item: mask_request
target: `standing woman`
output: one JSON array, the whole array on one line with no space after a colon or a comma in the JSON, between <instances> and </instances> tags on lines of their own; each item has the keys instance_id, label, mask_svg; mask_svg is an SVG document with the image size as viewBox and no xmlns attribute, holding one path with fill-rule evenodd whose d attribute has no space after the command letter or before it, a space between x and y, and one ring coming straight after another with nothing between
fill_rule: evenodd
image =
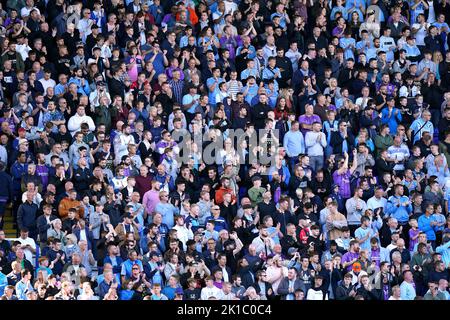
<instances>
[{"instance_id":1,"label":"standing woman","mask_svg":"<svg viewBox=\"0 0 450 320\"><path fill-rule=\"evenodd\" d=\"M127 67L127 71L129 78L131 82L135 82L137 80L138 74L142 71L143 63L143 59L141 55L140 56L140 51L138 47L132 45L129 49L129 55L126 59Z\"/></svg>"},{"instance_id":2,"label":"standing woman","mask_svg":"<svg viewBox=\"0 0 450 320\"><path fill-rule=\"evenodd\" d=\"M275 114L275 118L279 120L287 120L288 118L289 113L291 113L291 109L287 106L286 100L287 99L283 97L279 97L274 112Z\"/></svg>"},{"instance_id":3,"label":"standing woman","mask_svg":"<svg viewBox=\"0 0 450 320\"><path fill-rule=\"evenodd\" d=\"M349 26L351 30L352 34L352 38L357 39L358 39L359 34L359 30L362 23L359 16L358 12L354 11L351 15L351 20L350 18Z\"/></svg>"},{"instance_id":4,"label":"standing woman","mask_svg":"<svg viewBox=\"0 0 450 320\"><path fill-rule=\"evenodd\" d=\"M153 158L154 154L155 146L155 142L153 141L153 137L151 132L146 130L144 133L143 139L139 145L139 150L142 162L144 162L145 158L149 157Z\"/></svg>"}]
</instances>

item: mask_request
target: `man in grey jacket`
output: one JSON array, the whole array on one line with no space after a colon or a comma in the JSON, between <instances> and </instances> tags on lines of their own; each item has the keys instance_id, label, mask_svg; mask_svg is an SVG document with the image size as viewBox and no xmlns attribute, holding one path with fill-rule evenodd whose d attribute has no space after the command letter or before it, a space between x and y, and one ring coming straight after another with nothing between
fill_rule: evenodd
<instances>
[{"instance_id":1,"label":"man in grey jacket","mask_svg":"<svg viewBox=\"0 0 450 320\"><path fill-rule=\"evenodd\" d=\"M297 278L297 270L293 267L291 267L288 271L288 275L282 279L278 288L277 293L282 296L281 297L282 300L294 300L295 294L295 292L299 289L301 289L304 293L306 289L304 284L302 280Z\"/></svg>"},{"instance_id":2,"label":"man in grey jacket","mask_svg":"<svg viewBox=\"0 0 450 320\"><path fill-rule=\"evenodd\" d=\"M354 235L355 230L358 228L361 220L361 218L367 208L367 204L362 198L363 194L363 190L359 187L355 189L353 197L348 199L345 204L347 212L347 219L350 230L352 235Z\"/></svg>"},{"instance_id":3,"label":"man in grey jacket","mask_svg":"<svg viewBox=\"0 0 450 320\"><path fill-rule=\"evenodd\" d=\"M98 201L95 205L95 210L89 217L89 228L92 233L93 237L92 244L92 251L95 258L97 259L97 251L96 244L100 237L101 233L101 229L107 231L108 229L107 225L110 223L110 217L103 212L103 205Z\"/></svg>"}]
</instances>

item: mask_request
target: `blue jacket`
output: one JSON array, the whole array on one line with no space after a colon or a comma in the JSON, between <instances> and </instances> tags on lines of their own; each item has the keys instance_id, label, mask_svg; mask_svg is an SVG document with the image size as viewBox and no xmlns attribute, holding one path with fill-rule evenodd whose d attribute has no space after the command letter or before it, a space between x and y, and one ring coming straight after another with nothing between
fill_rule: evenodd
<instances>
[{"instance_id":1,"label":"blue jacket","mask_svg":"<svg viewBox=\"0 0 450 320\"><path fill-rule=\"evenodd\" d=\"M383 108L381 113L382 115L381 122L384 124L388 124L391 131L392 132L396 132L397 130L398 123L402 121L402 118L400 110L394 107L392 110L390 117L389 114L389 110L387 107Z\"/></svg>"},{"instance_id":2,"label":"blue jacket","mask_svg":"<svg viewBox=\"0 0 450 320\"><path fill-rule=\"evenodd\" d=\"M402 224L406 223L409 219L409 215L412 211L412 206L410 202L407 206L402 205L409 201L409 198L406 196L399 197L395 196L391 196L388 200L387 205L387 214L392 217L398 220L398 222ZM396 207L399 202L400 206Z\"/></svg>"},{"instance_id":3,"label":"blue jacket","mask_svg":"<svg viewBox=\"0 0 450 320\"><path fill-rule=\"evenodd\" d=\"M6 276L5 274L4 276L4 274L0 272L0 295L2 296L4 294L4 290L5 288L8 284L8 280Z\"/></svg>"},{"instance_id":4,"label":"blue jacket","mask_svg":"<svg viewBox=\"0 0 450 320\"><path fill-rule=\"evenodd\" d=\"M433 241L436 240L436 235L434 229L434 227L429 224L435 220L432 214L428 217L424 214L423 214L419 217L418 222L418 226L420 230L427 234L427 240Z\"/></svg>"},{"instance_id":5,"label":"blue jacket","mask_svg":"<svg viewBox=\"0 0 450 320\"><path fill-rule=\"evenodd\" d=\"M289 185L290 177L291 175L287 166L286 165L282 165L281 170L282 168L282 175L285 176L285 181L283 182L287 185ZM269 181L272 181L272 176L274 171L277 170L275 166L272 166L269 170Z\"/></svg>"},{"instance_id":6,"label":"blue jacket","mask_svg":"<svg viewBox=\"0 0 450 320\"><path fill-rule=\"evenodd\" d=\"M120 256L116 256L116 261L117 265L115 266L113 266L113 273L118 274L116 273L120 273L123 260ZM108 263L112 265L112 261L110 257L108 256L107 255L104 259L104 264Z\"/></svg>"},{"instance_id":7,"label":"blue jacket","mask_svg":"<svg viewBox=\"0 0 450 320\"><path fill-rule=\"evenodd\" d=\"M0 203L3 202L7 202L11 200L12 200L13 194L13 181L10 175L4 171L0 171L0 181L3 183L0 183Z\"/></svg>"},{"instance_id":8,"label":"blue jacket","mask_svg":"<svg viewBox=\"0 0 450 320\"><path fill-rule=\"evenodd\" d=\"M450 241L447 242L436 248L436 252L441 254L442 258L443 263L444 261L445 266L448 266L450 262Z\"/></svg>"},{"instance_id":9,"label":"blue jacket","mask_svg":"<svg viewBox=\"0 0 450 320\"><path fill-rule=\"evenodd\" d=\"M13 178L13 190L14 196L20 196L22 176L28 173L28 164L21 164L16 161L11 167L11 174Z\"/></svg>"}]
</instances>

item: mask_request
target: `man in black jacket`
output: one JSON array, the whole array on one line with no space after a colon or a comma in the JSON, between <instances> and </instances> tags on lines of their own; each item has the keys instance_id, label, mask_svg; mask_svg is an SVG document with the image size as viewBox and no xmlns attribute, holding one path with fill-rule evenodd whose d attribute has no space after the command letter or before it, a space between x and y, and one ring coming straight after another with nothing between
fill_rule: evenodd
<instances>
[{"instance_id":1,"label":"man in black jacket","mask_svg":"<svg viewBox=\"0 0 450 320\"><path fill-rule=\"evenodd\" d=\"M263 201L262 201L257 205L257 209L256 209L258 212L260 217L260 221L263 221L266 216L270 216L273 217L276 210L276 206L274 202L272 200L272 196L270 192L271 191L266 191L263 195Z\"/></svg>"},{"instance_id":2,"label":"man in black jacket","mask_svg":"<svg viewBox=\"0 0 450 320\"><path fill-rule=\"evenodd\" d=\"M37 238L37 230L36 219L38 210L38 206L33 202L33 200L35 193L27 191L26 196L26 201L18 207L17 216L18 229L28 228L30 237L36 240Z\"/></svg>"},{"instance_id":3,"label":"man in black jacket","mask_svg":"<svg viewBox=\"0 0 450 320\"><path fill-rule=\"evenodd\" d=\"M37 223L37 227L39 234L39 239L41 247L41 248L45 247L47 240L47 232L50 227L51 229L51 221L52 221L58 218L54 215L52 215L52 205L46 203L43 207L43 215L39 216L36 223Z\"/></svg>"},{"instance_id":4,"label":"man in black jacket","mask_svg":"<svg viewBox=\"0 0 450 320\"><path fill-rule=\"evenodd\" d=\"M312 37L308 39L308 44L312 43L315 44L315 49L319 51L319 50L323 48L327 48L328 45L328 41L326 37L322 35L322 33L320 27L315 26L313 30L313 35Z\"/></svg>"},{"instance_id":5,"label":"man in black jacket","mask_svg":"<svg viewBox=\"0 0 450 320\"><path fill-rule=\"evenodd\" d=\"M0 161L0 179L3 183L0 184L0 229L2 229L3 225L3 216L5 212L6 206L11 200L12 202L13 194L12 183L12 179L10 175L4 171L5 166L4 162Z\"/></svg>"},{"instance_id":6,"label":"man in black jacket","mask_svg":"<svg viewBox=\"0 0 450 320\"><path fill-rule=\"evenodd\" d=\"M356 294L356 289L354 285L352 285L352 275L349 273L347 273L342 281L340 281L336 289L336 300L354 300L354 298Z\"/></svg>"},{"instance_id":7,"label":"man in black jacket","mask_svg":"<svg viewBox=\"0 0 450 320\"><path fill-rule=\"evenodd\" d=\"M343 152L343 144L345 140L347 144L347 153L351 154L350 150L354 147L354 142L355 140L352 134L347 128L348 125L347 122L340 120L339 125L338 131L332 132L331 138L330 140L330 144L333 149L333 154L342 154Z\"/></svg>"},{"instance_id":8,"label":"man in black jacket","mask_svg":"<svg viewBox=\"0 0 450 320\"><path fill-rule=\"evenodd\" d=\"M111 97L115 97L117 95L121 97L123 101L124 99L125 93L127 85L123 82L120 79L123 73L123 71L120 67L120 66L116 68L118 69L112 70L113 77L109 80L109 92Z\"/></svg>"},{"instance_id":9,"label":"man in black jacket","mask_svg":"<svg viewBox=\"0 0 450 320\"><path fill-rule=\"evenodd\" d=\"M336 291L339 283L342 279L342 272L338 268L336 262L331 260L326 260L324 264L324 268L322 268L319 274L323 277L323 282L322 286L325 291L327 291L329 299L335 299L336 295Z\"/></svg>"},{"instance_id":10,"label":"man in black jacket","mask_svg":"<svg viewBox=\"0 0 450 320\"><path fill-rule=\"evenodd\" d=\"M279 47L278 49L277 47L276 66L280 69L281 73L281 78L277 79L280 88L286 88L290 82L290 78L291 79L293 75L293 71L292 64L291 60L285 56L285 50L281 47Z\"/></svg>"},{"instance_id":11,"label":"man in black jacket","mask_svg":"<svg viewBox=\"0 0 450 320\"><path fill-rule=\"evenodd\" d=\"M268 100L266 93L263 93L259 94L259 101L256 105L251 108L251 117L252 121L255 125L255 130L264 129L265 125L265 120L267 119L267 115L268 113L271 109L267 102L267 98Z\"/></svg>"}]
</instances>

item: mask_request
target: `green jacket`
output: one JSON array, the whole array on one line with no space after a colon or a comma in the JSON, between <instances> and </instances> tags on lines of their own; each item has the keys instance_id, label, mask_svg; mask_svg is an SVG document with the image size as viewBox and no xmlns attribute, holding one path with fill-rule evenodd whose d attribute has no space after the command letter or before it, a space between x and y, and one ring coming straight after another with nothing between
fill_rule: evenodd
<instances>
[{"instance_id":1,"label":"green jacket","mask_svg":"<svg viewBox=\"0 0 450 320\"><path fill-rule=\"evenodd\" d=\"M266 189L261 187L258 188L254 187L253 187L248 190L248 194L251 201L252 206L256 206L259 203L263 201L263 195L266 191Z\"/></svg>"},{"instance_id":2,"label":"green jacket","mask_svg":"<svg viewBox=\"0 0 450 320\"><path fill-rule=\"evenodd\" d=\"M380 135L378 135L374 138L374 142L376 149L377 156L382 149L386 149L392 145L393 145L393 139L391 135L387 135L384 137Z\"/></svg>"},{"instance_id":3,"label":"green jacket","mask_svg":"<svg viewBox=\"0 0 450 320\"><path fill-rule=\"evenodd\" d=\"M422 273L425 279L426 279L428 275L428 271L427 264L429 264L430 263L425 264L424 261L428 259L430 259L427 261L431 261L432 259L431 255L430 254L420 255L419 253L415 253L412 258L410 264L411 271L412 270L414 270L414 266L418 265L419 266L422 268Z\"/></svg>"},{"instance_id":4,"label":"green jacket","mask_svg":"<svg viewBox=\"0 0 450 320\"><path fill-rule=\"evenodd\" d=\"M433 295L429 292L427 292L424 296L424 300L446 300L446 299L445 295L441 292L438 291L437 295L435 296L431 296Z\"/></svg>"},{"instance_id":5,"label":"green jacket","mask_svg":"<svg viewBox=\"0 0 450 320\"><path fill-rule=\"evenodd\" d=\"M16 52L15 55L16 65L15 69L13 65L13 69L17 72L18 71L25 71L25 66L24 62L20 53ZM10 56L7 54L5 54L1 57L0 62L0 66L3 71L3 66L5 61L10 60L11 60Z\"/></svg>"},{"instance_id":6,"label":"green jacket","mask_svg":"<svg viewBox=\"0 0 450 320\"><path fill-rule=\"evenodd\" d=\"M95 108L95 116L96 114L95 123L97 127L101 123L105 124L106 128L106 132L110 132L111 130L112 123L112 119L116 117L117 115L117 108L112 106L110 107L103 105L101 105Z\"/></svg>"}]
</instances>

